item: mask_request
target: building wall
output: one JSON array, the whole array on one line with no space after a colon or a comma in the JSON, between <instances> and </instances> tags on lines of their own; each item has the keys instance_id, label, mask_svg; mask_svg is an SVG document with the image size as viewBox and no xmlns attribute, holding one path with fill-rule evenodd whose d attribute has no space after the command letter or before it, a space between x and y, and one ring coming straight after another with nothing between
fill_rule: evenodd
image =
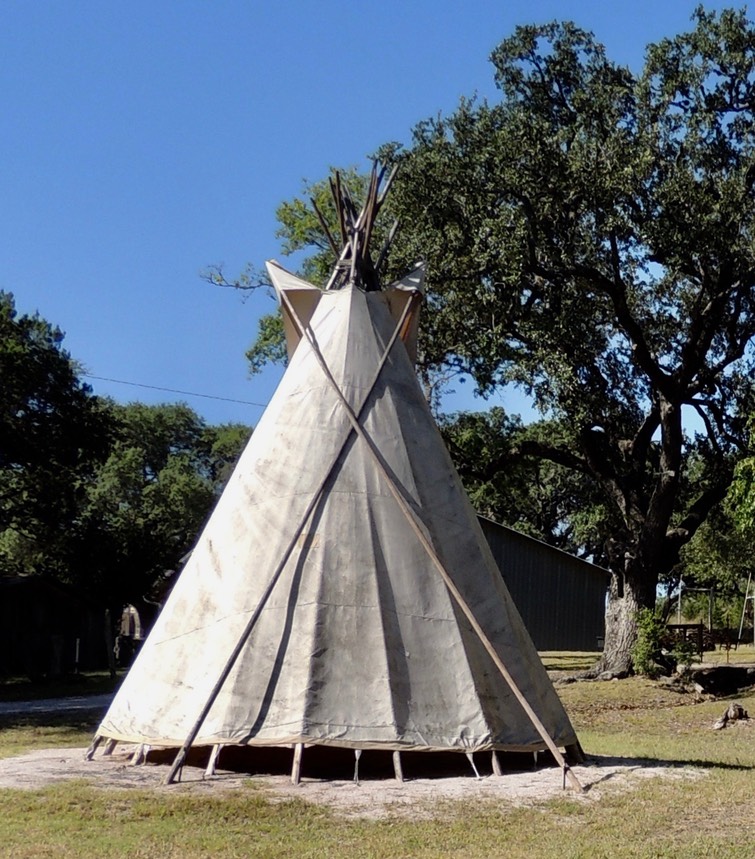
<instances>
[{"instance_id":1,"label":"building wall","mask_svg":"<svg viewBox=\"0 0 755 859\"><path fill-rule=\"evenodd\" d=\"M480 524L508 588L537 649L541 651L563 650L572 651L593 651L602 649L605 605L609 573L603 569L509 528L479 517Z\"/></svg>"}]
</instances>

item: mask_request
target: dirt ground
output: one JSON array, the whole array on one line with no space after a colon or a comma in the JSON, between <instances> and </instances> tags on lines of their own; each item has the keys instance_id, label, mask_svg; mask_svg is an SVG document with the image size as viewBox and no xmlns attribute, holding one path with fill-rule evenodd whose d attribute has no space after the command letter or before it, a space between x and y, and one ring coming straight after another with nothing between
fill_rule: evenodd
<instances>
[{"instance_id":1,"label":"dirt ground","mask_svg":"<svg viewBox=\"0 0 755 859\"><path fill-rule=\"evenodd\" d=\"M295 787L287 776L251 776L220 770L213 778L205 779L202 768L185 767L180 785L163 786L167 767L154 764L132 766L129 761L132 748L120 745L111 756L103 757L98 753L93 761L84 761L85 749L48 749L0 760L0 788L36 789L67 780L82 779L102 789L144 789L162 792L185 791L214 794L231 790L252 789L261 791L273 801L296 797L311 803L329 806L343 815L376 818L392 815L432 815L434 809L445 802L470 799L518 806L536 804L563 794L561 770L552 767L526 772L506 772L503 776L412 779L399 784L395 779L364 780L360 782L304 779ZM654 777L695 779L703 777L705 772L689 767L658 766L657 762L594 757L572 769L586 791L579 796L580 801L592 802L608 792L629 790L641 780Z\"/></svg>"}]
</instances>

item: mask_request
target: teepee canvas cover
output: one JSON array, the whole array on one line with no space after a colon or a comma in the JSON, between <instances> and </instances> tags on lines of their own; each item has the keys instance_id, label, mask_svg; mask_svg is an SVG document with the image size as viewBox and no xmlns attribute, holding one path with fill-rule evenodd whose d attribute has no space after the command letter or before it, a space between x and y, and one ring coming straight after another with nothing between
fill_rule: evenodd
<instances>
[{"instance_id":1,"label":"teepee canvas cover","mask_svg":"<svg viewBox=\"0 0 755 859\"><path fill-rule=\"evenodd\" d=\"M289 366L162 613L99 728L98 737L154 745L181 746L237 645L242 647L193 740L193 744L311 744L395 750L534 750L546 747L542 737L438 572L440 561L527 702L557 746L576 746L577 738L506 589L427 406L402 337L411 341L418 291L410 278L393 289L367 293L353 286L325 293L270 265L288 320L307 327L305 338L288 331L293 354Z\"/></svg>"}]
</instances>

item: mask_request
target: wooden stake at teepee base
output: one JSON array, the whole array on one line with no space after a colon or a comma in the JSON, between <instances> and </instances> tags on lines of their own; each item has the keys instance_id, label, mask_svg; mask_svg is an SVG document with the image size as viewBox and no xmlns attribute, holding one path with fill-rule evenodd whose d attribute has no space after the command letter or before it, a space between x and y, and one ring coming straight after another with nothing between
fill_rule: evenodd
<instances>
[{"instance_id":1,"label":"wooden stake at teepee base","mask_svg":"<svg viewBox=\"0 0 755 859\"><path fill-rule=\"evenodd\" d=\"M221 752L223 748L223 744L217 744L212 746L211 753L205 771L205 778L210 778L214 776L216 772L217 764Z\"/></svg>"},{"instance_id":2,"label":"wooden stake at teepee base","mask_svg":"<svg viewBox=\"0 0 755 859\"><path fill-rule=\"evenodd\" d=\"M404 778L401 757L401 753L398 751L394 751L392 756L393 762L395 779L399 782L403 782Z\"/></svg>"},{"instance_id":3,"label":"wooden stake at teepee base","mask_svg":"<svg viewBox=\"0 0 755 859\"><path fill-rule=\"evenodd\" d=\"M294 747L293 763L292 767L291 780L292 784L297 785L300 783L301 766L303 750L303 743L297 743Z\"/></svg>"},{"instance_id":4,"label":"wooden stake at teepee base","mask_svg":"<svg viewBox=\"0 0 755 859\"><path fill-rule=\"evenodd\" d=\"M90 746L85 753L84 758L86 760L92 760L97 749L104 739L104 736L97 734L94 737Z\"/></svg>"},{"instance_id":5,"label":"wooden stake at teepee base","mask_svg":"<svg viewBox=\"0 0 755 859\"><path fill-rule=\"evenodd\" d=\"M355 759L353 780L356 785L359 785L359 764L362 752L362 749L355 749L354 752Z\"/></svg>"}]
</instances>

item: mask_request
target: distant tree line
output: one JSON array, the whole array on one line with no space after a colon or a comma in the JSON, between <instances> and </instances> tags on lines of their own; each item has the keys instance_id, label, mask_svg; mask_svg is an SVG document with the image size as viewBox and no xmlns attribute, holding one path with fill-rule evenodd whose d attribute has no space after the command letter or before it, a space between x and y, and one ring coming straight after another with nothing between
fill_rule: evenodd
<instances>
[{"instance_id":1,"label":"distant tree line","mask_svg":"<svg viewBox=\"0 0 755 859\"><path fill-rule=\"evenodd\" d=\"M127 603L139 605L160 598L168 579L191 548L252 430L240 424L209 425L185 404L148 406L138 402L122 405L95 395L80 377L79 367L63 347L63 332L38 315L18 314L12 294L0 293L0 576L45 575L76 586L116 614Z\"/></svg>"}]
</instances>

